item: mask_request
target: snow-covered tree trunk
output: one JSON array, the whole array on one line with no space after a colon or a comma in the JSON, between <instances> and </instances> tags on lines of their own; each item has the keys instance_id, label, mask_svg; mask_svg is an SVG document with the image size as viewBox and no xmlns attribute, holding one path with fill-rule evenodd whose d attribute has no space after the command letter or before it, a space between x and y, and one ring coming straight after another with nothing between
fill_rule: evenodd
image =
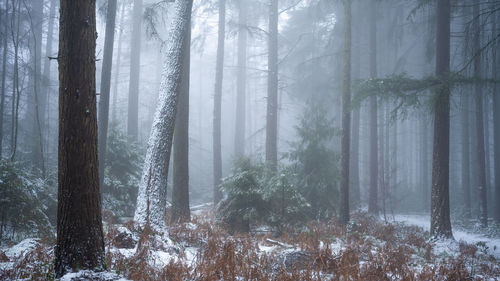
<instances>
[{"instance_id":1,"label":"snow-covered tree trunk","mask_svg":"<svg viewBox=\"0 0 500 281\"><path fill-rule=\"evenodd\" d=\"M171 147L174 129L177 105L177 99L181 83L182 63L187 50L184 47L185 38L188 34L188 30L191 17L192 0L178 0L175 5L175 18L169 33L167 45L167 50L159 93L158 107L157 108L151 131L141 180L139 187L136 209L134 219L139 227L144 227L147 221L153 229L162 232L165 228L165 217L167 193L167 173L171 151Z\"/></svg>"}]
</instances>

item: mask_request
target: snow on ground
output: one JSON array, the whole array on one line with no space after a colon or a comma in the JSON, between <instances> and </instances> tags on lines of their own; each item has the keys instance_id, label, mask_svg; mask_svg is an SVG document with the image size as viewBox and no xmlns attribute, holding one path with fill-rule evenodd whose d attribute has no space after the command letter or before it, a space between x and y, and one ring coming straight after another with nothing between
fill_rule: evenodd
<instances>
[{"instance_id":1,"label":"snow on ground","mask_svg":"<svg viewBox=\"0 0 500 281\"><path fill-rule=\"evenodd\" d=\"M22 255L24 255L34 249L38 244L38 239L30 238L26 239L21 241L21 242L10 248L4 249L4 252L7 257L11 260L19 257Z\"/></svg>"},{"instance_id":2,"label":"snow on ground","mask_svg":"<svg viewBox=\"0 0 500 281\"><path fill-rule=\"evenodd\" d=\"M72 281L89 280L110 281L130 281L127 279L125 279L113 273L107 272L95 272L87 270L83 270L75 273L69 273L63 276L60 280L61 281Z\"/></svg>"},{"instance_id":3,"label":"snow on ground","mask_svg":"<svg viewBox=\"0 0 500 281\"><path fill-rule=\"evenodd\" d=\"M478 245L484 244L487 248L483 247L479 250L485 250L489 254L493 255L496 259L500 259L500 237L490 238L480 234L472 233L462 230L463 229L452 228L454 237L456 241L463 241L469 244ZM430 219L428 215L395 215L394 219L398 222L401 222L407 225L414 225L422 228L427 231L431 230L430 229ZM458 244L451 241L442 241L436 243L435 247L435 251L438 253L449 252L458 252Z\"/></svg>"}]
</instances>

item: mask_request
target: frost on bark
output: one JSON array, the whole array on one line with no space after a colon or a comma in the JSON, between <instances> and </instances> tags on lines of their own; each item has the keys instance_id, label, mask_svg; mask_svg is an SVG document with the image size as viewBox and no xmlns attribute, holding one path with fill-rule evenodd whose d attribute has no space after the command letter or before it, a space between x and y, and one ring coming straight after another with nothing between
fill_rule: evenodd
<instances>
[{"instance_id":1,"label":"frost on bark","mask_svg":"<svg viewBox=\"0 0 500 281\"><path fill-rule=\"evenodd\" d=\"M182 0L175 3L175 13L176 17L173 21L168 37L167 48L159 93L158 107L157 107L148 143L147 151L138 193L137 204L134 219L139 227L144 227L147 221L153 229L160 232L164 232L166 224L165 219L167 192L167 175L170 157L175 121L178 95L181 84L182 63L187 51L183 44L188 33L189 24L191 19L192 0Z\"/></svg>"},{"instance_id":2,"label":"frost on bark","mask_svg":"<svg viewBox=\"0 0 500 281\"><path fill-rule=\"evenodd\" d=\"M450 218L449 195L449 163L450 141L450 92L449 85L445 82L448 78L450 67L450 0L442 0L437 2L436 19L437 17L436 39L436 76L444 81L435 94L434 115L434 136L433 151L432 174L431 216L431 235L434 237L452 238L452 234Z\"/></svg>"}]
</instances>

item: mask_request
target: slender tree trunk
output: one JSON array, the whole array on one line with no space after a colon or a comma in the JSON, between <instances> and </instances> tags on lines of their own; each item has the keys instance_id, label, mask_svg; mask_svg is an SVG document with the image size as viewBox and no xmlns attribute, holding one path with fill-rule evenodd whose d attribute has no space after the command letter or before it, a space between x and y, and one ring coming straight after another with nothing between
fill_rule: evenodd
<instances>
[{"instance_id":1,"label":"slender tree trunk","mask_svg":"<svg viewBox=\"0 0 500 281\"><path fill-rule=\"evenodd\" d=\"M12 25L16 29L11 31L14 48L13 84L12 89L12 101L11 108L12 106L11 121L11 153L10 157L11 161L14 161L16 155L17 145L18 125L19 109L18 111L21 91L19 85L19 55L20 23L20 9L21 1L15 2L15 0L12 0L13 12L12 21Z\"/></svg>"},{"instance_id":2,"label":"slender tree trunk","mask_svg":"<svg viewBox=\"0 0 500 281\"><path fill-rule=\"evenodd\" d=\"M277 130L278 100L278 21L279 17L278 10L278 0L270 0L269 13L268 47L268 73L267 96L267 106L266 129L266 161L270 164L273 169L277 169Z\"/></svg>"},{"instance_id":3,"label":"slender tree trunk","mask_svg":"<svg viewBox=\"0 0 500 281\"><path fill-rule=\"evenodd\" d=\"M487 227L487 197L486 182L485 159L485 144L484 133L483 110L483 96L482 85L476 83L474 87L475 91L476 117L477 141L477 156L478 164L477 162L478 184L479 212L480 222L483 227ZM474 34L473 43L474 54L480 51L480 43L481 37L480 30L480 14L479 16L480 5L479 0L475 0L473 7L473 30ZM481 72L481 55L475 55L474 60L474 79L480 79L482 75Z\"/></svg>"},{"instance_id":4,"label":"slender tree trunk","mask_svg":"<svg viewBox=\"0 0 500 281\"><path fill-rule=\"evenodd\" d=\"M376 96L370 96L370 113L371 111L370 121L370 178L369 201L368 212L375 215L379 214L378 201L378 150L377 121L378 117L377 108L377 100ZM376 20L377 6L376 1L370 1L370 74L371 78L377 78L377 33Z\"/></svg>"},{"instance_id":5,"label":"slender tree trunk","mask_svg":"<svg viewBox=\"0 0 500 281\"><path fill-rule=\"evenodd\" d=\"M213 189L214 207L222 198L222 193L219 186L221 182L222 175L221 144L221 111L222 93L223 71L224 56L225 34L225 12L226 0L219 0L219 12L218 35L216 70L214 97L213 135L213 177L214 184Z\"/></svg>"},{"instance_id":6,"label":"slender tree trunk","mask_svg":"<svg viewBox=\"0 0 500 281\"><path fill-rule=\"evenodd\" d=\"M60 4L59 63L59 152L58 193L57 236L57 245L55 249L55 267L56 277L62 277L68 270L77 271L81 269L89 269L99 271L105 269L104 242L101 214L101 202L98 179L97 138L96 96L95 73L96 19L95 10L95 0L81 1L61 0Z\"/></svg>"},{"instance_id":7,"label":"slender tree trunk","mask_svg":"<svg viewBox=\"0 0 500 281\"><path fill-rule=\"evenodd\" d=\"M495 217L496 221L500 223L500 94L499 90L498 83L495 82L493 92L493 115L494 151L494 168L495 190L495 200L496 204L495 213ZM498 42L492 49L493 53L492 54L493 67L492 72L494 79L499 79L498 72L498 64L500 63L497 56ZM499 12L494 14L493 21L493 26L492 31L495 32L497 25L497 19Z\"/></svg>"},{"instance_id":8,"label":"slender tree trunk","mask_svg":"<svg viewBox=\"0 0 500 281\"><path fill-rule=\"evenodd\" d=\"M106 157L109 111L109 105L111 81L112 62L113 54L115 23L117 4L117 0L109 0L108 4L106 20L106 28L104 48L103 61L101 75L100 95L99 104L99 118L98 135L99 167L99 183L101 187L103 184L105 175Z\"/></svg>"},{"instance_id":9,"label":"slender tree trunk","mask_svg":"<svg viewBox=\"0 0 500 281\"><path fill-rule=\"evenodd\" d=\"M360 109L359 107L352 110L352 139L350 163L350 178L352 189L352 193L350 201L354 207L358 207L361 201L360 188L359 166L360 136ZM360 78L361 61L360 60L360 41L359 28L355 28L359 25L353 24L351 28L356 40L352 47L354 54L352 63L353 73L353 79L355 80ZM353 5L355 11L360 6ZM357 17L359 13L354 12L354 16ZM352 20L352 14L351 17Z\"/></svg>"},{"instance_id":10,"label":"slender tree trunk","mask_svg":"<svg viewBox=\"0 0 500 281\"><path fill-rule=\"evenodd\" d=\"M189 86L190 78L190 56L191 28L189 24L183 47L186 53L183 62L183 67L178 96L178 107L176 119L176 124L174 132L173 157L173 178L172 207L171 222L175 223L189 221L190 219L189 196L189 100L190 90Z\"/></svg>"},{"instance_id":11,"label":"slender tree trunk","mask_svg":"<svg viewBox=\"0 0 500 281\"><path fill-rule=\"evenodd\" d=\"M351 114L350 110L351 96L351 25L352 21L351 14L351 0L344 0L344 17L345 21L344 26L344 43L343 66L342 100L342 125L341 148L341 171L340 194L340 216L339 220L342 225L346 225L349 220L349 190L350 138L350 130Z\"/></svg>"},{"instance_id":12,"label":"slender tree trunk","mask_svg":"<svg viewBox=\"0 0 500 281\"><path fill-rule=\"evenodd\" d=\"M138 137L138 113L139 91L140 62L141 44L141 29L143 4L143 0L134 0L133 17L132 21L133 23L132 29L131 46L130 69L129 91L128 104L128 116L127 131L130 140L137 141Z\"/></svg>"},{"instance_id":13,"label":"slender tree trunk","mask_svg":"<svg viewBox=\"0 0 500 281\"><path fill-rule=\"evenodd\" d=\"M140 228L148 224L157 232L166 234L166 219L165 214L166 210L168 173L177 108L177 101L181 86L184 58L187 54L188 48L183 48L188 31L191 19L192 0L180 0L175 2L175 16L168 36L169 40L160 87L158 105L151 131L141 180L139 186L137 204L134 219Z\"/></svg>"},{"instance_id":14,"label":"slender tree trunk","mask_svg":"<svg viewBox=\"0 0 500 281\"><path fill-rule=\"evenodd\" d=\"M471 218L471 214L470 181L470 152L469 148L470 144L469 137L469 100L468 94L462 95L462 107L461 122L463 127L462 130L462 182L464 209L465 215L467 218Z\"/></svg>"},{"instance_id":15,"label":"slender tree trunk","mask_svg":"<svg viewBox=\"0 0 500 281\"><path fill-rule=\"evenodd\" d=\"M436 8L436 16L437 20L436 25L436 76L442 80L442 84L435 94L434 115L434 137L433 152L432 175L431 216L431 236L437 237L453 238L452 234L450 218L449 195L449 155L450 133L450 89L447 82L449 76L450 66L450 0L438 0Z\"/></svg>"},{"instance_id":16,"label":"slender tree trunk","mask_svg":"<svg viewBox=\"0 0 500 281\"><path fill-rule=\"evenodd\" d=\"M423 117L422 116L421 120L421 135L422 133L421 142L421 150L420 152L422 157L421 162L421 177L422 175L421 181L422 185L423 195L422 199L423 199L422 205L425 212L428 212L430 208L429 204L430 204L428 173L429 162L429 151L428 147L429 131L429 126L427 118Z\"/></svg>"},{"instance_id":17,"label":"slender tree trunk","mask_svg":"<svg viewBox=\"0 0 500 281\"><path fill-rule=\"evenodd\" d=\"M117 49L116 62L114 76L113 96L112 109L112 116L111 121L112 123L117 121L116 117L118 92L118 86L121 62L122 48L122 41L123 29L125 14L125 6L126 6L123 2L121 5L120 21L119 30L118 45Z\"/></svg>"},{"instance_id":18,"label":"slender tree trunk","mask_svg":"<svg viewBox=\"0 0 500 281\"><path fill-rule=\"evenodd\" d=\"M247 52L247 11L246 0L241 0L239 4L239 10L238 47L238 60L237 83L237 98L236 109L235 132L235 156L238 157L243 156L245 152L246 111L246 74Z\"/></svg>"},{"instance_id":19,"label":"slender tree trunk","mask_svg":"<svg viewBox=\"0 0 500 281\"><path fill-rule=\"evenodd\" d=\"M7 0L5 3L5 15L3 19L4 35L2 45L3 49L2 60L2 70L1 87L0 110L0 160L2 157L3 139L4 135L3 126L3 121L5 105L6 89L6 83L7 50L8 46L7 42L9 21L8 18L9 6Z\"/></svg>"}]
</instances>

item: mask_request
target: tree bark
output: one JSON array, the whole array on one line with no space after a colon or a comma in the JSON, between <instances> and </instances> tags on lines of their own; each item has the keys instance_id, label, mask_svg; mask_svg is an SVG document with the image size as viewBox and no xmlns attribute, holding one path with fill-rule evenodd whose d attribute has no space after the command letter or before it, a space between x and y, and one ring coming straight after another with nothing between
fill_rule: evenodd
<instances>
[{"instance_id":1,"label":"tree bark","mask_svg":"<svg viewBox=\"0 0 500 281\"><path fill-rule=\"evenodd\" d=\"M462 182L464 209L465 215L467 218L471 218L471 204L470 177L470 152L469 145L470 147L469 134L469 98L467 93L462 98L462 107L461 122L463 127L462 130L462 166L461 164L462 172Z\"/></svg>"},{"instance_id":2,"label":"tree bark","mask_svg":"<svg viewBox=\"0 0 500 281\"><path fill-rule=\"evenodd\" d=\"M81 1L61 0L60 4L59 63L59 148L57 238L57 244L55 250L55 267L56 277L61 277L69 270L76 271L82 269L105 270L103 230L101 216L101 201L98 180L97 135L95 68L96 25L95 0Z\"/></svg>"},{"instance_id":3,"label":"tree bark","mask_svg":"<svg viewBox=\"0 0 500 281\"><path fill-rule=\"evenodd\" d=\"M240 157L244 155L245 151L246 108L246 73L247 51L247 11L246 0L240 0L239 5L239 12L238 19L239 23L238 32L238 59L237 82L237 95L235 129L235 156Z\"/></svg>"},{"instance_id":4,"label":"tree bark","mask_svg":"<svg viewBox=\"0 0 500 281\"><path fill-rule=\"evenodd\" d=\"M340 216L339 220L342 225L346 225L349 220L349 181L350 147L350 130L351 114L350 110L351 96L351 24L352 20L351 15L351 0L344 0L344 17L345 21L344 26L344 43L343 66L342 100L342 125L341 148L341 170L340 193Z\"/></svg>"},{"instance_id":5,"label":"tree bark","mask_svg":"<svg viewBox=\"0 0 500 281\"><path fill-rule=\"evenodd\" d=\"M218 39L217 52L216 71L214 95L214 105L213 128L213 177L214 184L213 189L214 207L222 198L222 193L220 190L220 185L222 176L221 143L221 111L222 93L223 71L225 39L225 12L226 0L219 0L219 8Z\"/></svg>"},{"instance_id":6,"label":"tree bark","mask_svg":"<svg viewBox=\"0 0 500 281\"><path fill-rule=\"evenodd\" d=\"M5 105L6 89L5 85L6 79L7 53L8 43L7 45L8 31L8 13L9 9L8 2L7 0L5 3L5 15L3 19L4 33L2 44L3 49L2 60L2 72L0 106L0 160L2 156L3 140L4 136L3 125L3 121Z\"/></svg>"},{"instance_id":7,"label":"tree bark","mask_svg":"<svg viewBox=\"0 0 500 281\"><path fill-rule=\"evenodd\" d=\"M109 111L110 90L113 53L115 22L117 6L117 0L109 0L107 9L105 38L103 60L101 75L100 95L99 102L99 114L98 139L99 161L100 164L99 169L99 183L101 187L104 183L106 160L107 138L108 129Z\"/></svg>"},{"instance_id":8,"label":"tree bark","mask_svg":"<svg viewBox=\"0 0 500 281\"><path fill-rule=\"evenodd\" d=\"M168 36L169 40L161 81L158 104L148 143L147 151L141 180L139 186L137 204L134 219L138 226L142 228L149 223L152 229L159 233L166 233L166 219L165 215L167 199L167 180L177 108L178 95L180 91L184 57L188 51L183 47L191 18L192 0L180 0L175 3L175 16Z\"/></svg>"},{"instance_id":9,"label":"tree bark","mask_svg":"<svg viewBox=\"0 0 500 281\"><path fill-rule=\"evenodd\" d=\"M495 200L496 204L495 213L495 220L500 223L500 95L499 90L498 83L495 83L493 90L493 115L494 151L494 168L495 190ZM498 79L498 64L500 63L497 56L498 42L492 49L492 57L493 65L492 74L494 79ZM493 17L493 26L492 31L495 32L497 25L497 19L499 12L497 11Z\"/></svg>"},{"instance_id":10,"label":"tree bark","mask_svg":"<svg viewBox=\"0 0 500 281\"><path fill-rule=\"evenodd\" d=\"M121 62L122 48L122 42L123 29L125 14L125 8L126 4L122 3L121 7L119 31L118 42L116 61L114 76L113 97L111 122L117 122L116 116L118 95L118 86Z\"/></svg>"},{"instance_id":11,"label":"tree bark","mask_svg":"<svg viewBox=\"0 0 500 281\"><path fill-rule=\"evenodd\" d=\"M432 180L431 209L431 235L436 238L440 237L449 238L453 238L450 219L449 194L449 155L450 133L450 89L447 81L449 77L450 65L450 0L438 0L436 8L436 76L443 82L435 94L434 115L434 140L433 147Z\"/></svg>"},{"instance_id":12,"label":"tree bark","mask_svg":"<svg viewBox=\"0 0 500 281\"><path fill-rule=\"evenodd\" d=\"M187 30L188 34L185 38L184 44L182 48L186 51L183 62L183 66L179 91L178 96L178 107L176 119L176 123L174 133L173 156L173 180L172 205L171 222L176 223L190 221L189 194L189 98L190 90L189 86L190 78L190 58L191 24Z\"/></svg>"},{"instance_id":13,"label":"tree bark","mask_svg":"<svg viewBox=\"0 0 500 281\"><path fill-rule=\"evenodd\" d=\"M130 140L137 141L138 137L138 111L140 64L141 42L141 29L143 4L143 0L134 0L133 16L132 23L133 23L132 30L131 44L130 67L129 93L128 102L128 116L127 131Z\"/></svg>"},{"instance_id":14,"label":"tree bark","mask_svg":"<svg viewBox=\"0 0 500 281\"><path fill-rule=\"evenodd\" d=\"M273 169L277 169L277 127L278 105L278 21L279 17L278 10L278 0L270 0L269 13L268 47L268 72L267 95L266 135L266 161Z\"/></svg>"},{"instance_id":15,"label":"tree bark","mask_svg":"<svg viewBox=\"0 0 500 281\"><path fill-rule=\"evenodd\" d=\"M377 126L378 112L376 95L370 97L370 156L370 182L368 212L377 216L379 212L378 203L378 160L378 145ZM370 25L370 74L371 78L377 78L377 35L376 16L377 6L376 1L370 1L370 19L369 17Z\"/></svg>"}]
</instances>

